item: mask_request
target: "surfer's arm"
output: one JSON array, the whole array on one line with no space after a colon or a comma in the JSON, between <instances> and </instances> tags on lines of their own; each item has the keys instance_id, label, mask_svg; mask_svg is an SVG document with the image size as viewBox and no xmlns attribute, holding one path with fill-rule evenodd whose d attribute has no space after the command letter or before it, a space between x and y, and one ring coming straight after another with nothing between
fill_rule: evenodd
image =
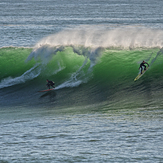
<instances>
[{"instance_id":1,"label":"surfer's arm","mask_svg":"<svg viewBox=\"0 0 163 163\"><path fill-rule=\"evenodd\" d=\"M146 63L148 66L149 68L149 65L146 61Z\"/></svg>"}]
</instances>

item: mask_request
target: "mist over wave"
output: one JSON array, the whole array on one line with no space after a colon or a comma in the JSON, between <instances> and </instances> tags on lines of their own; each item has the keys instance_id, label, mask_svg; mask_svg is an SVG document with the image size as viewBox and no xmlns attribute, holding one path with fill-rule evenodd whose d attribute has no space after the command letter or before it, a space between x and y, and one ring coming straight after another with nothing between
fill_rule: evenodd
<instances>
[{"instance_id":1,"label":"mist over wave","mask_svg":"<svg viewBox=\"0 0 163 163\"><path fill-rule=\"evenodd\" d=\"M105 27L101 28L98 26L82 26L77 28L69 30L65 30L50 36L44 38L36 44L35 48L38 48L43 45L58 46L71 46L78 45L86 47L102 47L106 48L110 47L129 48L136 48L143 47L145 48L160 47L160 49L163 45L163 30L146 28L147 27L130 26L126 26L115 28L107 28Z\"/></svg>"}]
</instances>

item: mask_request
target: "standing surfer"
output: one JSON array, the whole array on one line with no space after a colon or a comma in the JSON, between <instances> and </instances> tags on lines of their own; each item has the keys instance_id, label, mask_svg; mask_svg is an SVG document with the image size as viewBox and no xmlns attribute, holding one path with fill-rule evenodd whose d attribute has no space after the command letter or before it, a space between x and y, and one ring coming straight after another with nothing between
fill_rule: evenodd
<instances>
[{"instance_id":1,"label":"standing surfer","mask_svg":"<svg viewBox=\"0 0 163 163\"><path fill-rule=\"evenodd\" d=\"M47 80L47 84L46 84L49 89L50 89L50 86L53 86L51 87L55 88L54 85L55 83L54 82L47 79L46 82Z\"/></svg>"},{"instance_id":2,"label":"standing surfer","mask_svg":"<svg viewBox=\"0 0 163 163\"><path fill-rule=\"evenodd\" d=\"M141 67L141 73L142 75L143 66L145 71L146 69L146 65L144 64L147 64L149 68L149 64L147 62L143 61L140 65L139 70Z\"/></svg>"}]
</instances>

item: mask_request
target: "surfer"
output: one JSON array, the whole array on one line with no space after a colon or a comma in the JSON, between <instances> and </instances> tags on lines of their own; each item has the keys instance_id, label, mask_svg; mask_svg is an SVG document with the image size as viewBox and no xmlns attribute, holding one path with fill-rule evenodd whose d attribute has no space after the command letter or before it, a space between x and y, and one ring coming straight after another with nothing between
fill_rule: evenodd
<instances>
[{"instance_id":1,"label":"surfer","mask_svg":"<svg viewBox=\"0 0 163 163\"><path fill-rule=\"evenodd\" d=\"M141 73L142 75L143 68L143 66L145 71L146 69L146 65L144 64L147 64L149 68L149 64L147 62L143 61L140 65L139 70L141 67Z\"/></svg>"},{"instance_id":2,"label":"surfer","mask_svg":"<svg viewBox=\"0 0 163 163\"><path fill-rule=\"evenodd\" d=\"M55 83L54 82L47 79L46 82L47 80L47 84L46 84L49 89L50 89L50 86L53 86L51 87L55 88L54 85Z\"/></svg>"}]
</instances>

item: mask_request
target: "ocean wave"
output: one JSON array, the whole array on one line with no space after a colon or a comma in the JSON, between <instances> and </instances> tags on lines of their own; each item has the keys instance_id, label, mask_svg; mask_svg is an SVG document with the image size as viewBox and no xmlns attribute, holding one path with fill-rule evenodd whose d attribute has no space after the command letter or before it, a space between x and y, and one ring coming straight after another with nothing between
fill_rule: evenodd
<instances>
[{"instance_id":1,"label":"ocean wave","mask_svg":"<svg viewBox=\"0 0 163 163\"><path fill-rule=\"evenodd\" d=\"M144 29L140 29L141 33L137 33L138 29L129 29L129 32L126 28L121 30L117 29L106 32L104 30L102 35L96 31L92 31L90 35L87 30L83 34L81 30L68 31L64 31L55 35L45 38L41 41L33 48L6 47L0 49L0 87L2 91L2 98L4 95L6 90L13 90L14 94L18 94L20 90L20 95L23 94L25 99L28 96L31 100L35 99L36 93L38 91L46 88L46 79L53 80L55 83L55 91L61 91L64 96L64 103L68 103L72 101L75 103L90 103L99 102L121 100L124 102L135 102L135 100L144 101L147 99L160 99L163 86L163 73L162 69L163 65L163 52L161 39L162 31L148 30L145 33ZM134 79L140 71L139 70L139 65L144 60L149 63L150 66L147 72L135 83ZM109 44L108 40L113 39L112 44ZM62 104L63 96L58 102ZM150 40L154 35L159 36L159 37L153 37L153 40ZM56 97L52 94L52 99ZM11 96L7 94L6 96Z\"/></svg>"}]
</instances>

